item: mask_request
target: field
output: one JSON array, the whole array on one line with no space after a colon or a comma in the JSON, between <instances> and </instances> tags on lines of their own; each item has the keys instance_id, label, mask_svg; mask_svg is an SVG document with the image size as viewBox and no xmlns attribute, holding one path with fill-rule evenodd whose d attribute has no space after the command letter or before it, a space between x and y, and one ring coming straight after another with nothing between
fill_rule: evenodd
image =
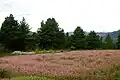
<instances>
[{"instance_id":1,"label":"field","mask_svg":"<svg viewBox=\"0 0 120 80\"><path fill-rule=\"evenodd\" d=\"M107 76L106 80L113 80L109 78L111 78L113 74L111 74L114 68L120 69L118 65L119 65L120 61L120 50L88 50L84 51L78 51L64 52L52 54L45 54L29 55L11 56L1 57L0 60L0 68L3 68L11 70L12 72L16 72L26 76L32 76L30 75L40 76L65 77L81 77L81 79L81 80L93 80L97 79L98 76L102 78L105 76ZM112 70L110 73L108 70L108 69ZM76 79L76 80L80 80L80 79ZM99 73L101 71L103 72ZM101 70L105 70L103 71ZM103 74L104 76L102 76ZM109 73L106 73L107 72ZM94 79L93 78L94 76Z\"/></svg>"}]
</instances>

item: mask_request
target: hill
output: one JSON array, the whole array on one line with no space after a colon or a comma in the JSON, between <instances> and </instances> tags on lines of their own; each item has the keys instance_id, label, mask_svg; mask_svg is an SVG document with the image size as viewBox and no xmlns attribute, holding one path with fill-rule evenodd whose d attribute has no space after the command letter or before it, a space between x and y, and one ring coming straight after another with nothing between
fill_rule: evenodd
<instances>
[{"instance_id":1,"label":"hill","mask_svg":"<svg viewBox=\"0 0 120 80\"><path fill-rule=\"evenodd\" d=\"M106 34L110 34L110 35L113 40L116 40L117 37L120 32L120 30L116 31L110 32L97 32L98 35L104 38L108 35ZM74 32L69 32L69 35L72 35L73 33ZM89 32L85 32L86 36Z\"/></svg>"}]
</instances>

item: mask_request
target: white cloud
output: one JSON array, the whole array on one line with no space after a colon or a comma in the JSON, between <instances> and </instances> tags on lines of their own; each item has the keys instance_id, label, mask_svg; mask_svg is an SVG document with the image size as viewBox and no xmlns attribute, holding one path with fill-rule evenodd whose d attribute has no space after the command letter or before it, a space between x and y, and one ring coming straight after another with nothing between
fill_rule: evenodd
<instances>
[{"instance_id":1,"label":"white cloud","mask_svg":"<svg viewBox=\"0 0 120 80\"><path fill-rule=\"evenodd\" d=\"M60 27L64 28L65 31L72 31L77 27L75 26L80 26L86 31L94 30L97 31L112 31L120 29L120 1L118 0L0 0L0 23L5 20L3 19L11 13L15 15L16 17L16 19L21 20L21 19L24 15L25 17L32 28L33 31L36 31L39 26L40 28L40 22L43 20L45 20L50 17L54 17L58 22L60 26Z\"/></svg>"}]
</instances>

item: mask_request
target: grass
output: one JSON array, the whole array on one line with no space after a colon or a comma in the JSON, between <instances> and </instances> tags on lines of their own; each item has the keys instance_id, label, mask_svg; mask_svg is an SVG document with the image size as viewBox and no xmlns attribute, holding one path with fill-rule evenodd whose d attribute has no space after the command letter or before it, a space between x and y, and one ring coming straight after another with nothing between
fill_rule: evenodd
<instances>
[{"instance_id":1,"label":"grass","mask_svg":"<svg viewBox=\"0 0 120 80\"><path fill-rule=\"evenodd\" d=\"M5 52L0 52L0 57L8 56L12 56L12 54Z\"/></svg>"},{"instance_id":2,"label":"grass","mask_svg":"<svg viewBox=\"0 0 120 80\"><path fill-rule=\"evenodd\" d=\"M86 79L81 79L84 80L120 80L120 64L113 64L115 65L111 65L111 67L105 69L101 69L94 71L88 72L88 75L86 75Z\"/></svg>"},{"instance_id":3,"label":"grass","mask_svg":"<svg viewBox=\"0 0 120 80\"><path fill-rule=\"evenodd\" d=\"M120 64L116 64L118 65L113 65L109 68L103 69L98 70L89 72L86 74L81 75L77 77L73 76L63 77L59 77L55 76L57 77L49 76L50 77L46 76L18 76L11 79L14 80L120 80ZM0 69L0 76L2 72L3 73L3 71L5 75L6 71L2 70L2 71ZM7 74L7 77L1 77L3 78L7 78L11 75ZM2 79L5 80L7 79Z\"/></svg>"},{"instance_id":4,"label":"grass","mask_svg":"<svg viewBox=\"0 0 120 80\"><path fill-rule=\"evenodd\" d=\"M120 80L120 71L116 71L114 75L115 79L116 80Z\"/></svg>"},{"instance_id":5,"label":"grass","mask_svg":"<svg viewBox=\"0 0 120 80\"><path fill-rule=\"evenodd\" d=\"M0 69L0 78L10 78L11 76L11 72L9 70L5 69Z\"/></svg>"},{"instance_id":6,"label":"grass","mask_svg":"<svg viewBox=\"0 0 120 80\"><path fill-rule=\"evenodd\" d=\"M13 80L120 80L120 69L119 71L120 67L118 70L118 68L120 65L119 66L115 66L107 69L95 71L88 72L87 74L81 75L78 77L73 77L75 76L71 77L73 76L65 77L56 77L58 76L54 77L40 76L18 76L10 79ZM0 69L0 77L3 78L10 78L10 73L6 73L9 71L3 70L1 71ZM2 80L6 80L8 79L4 79Z\"/></svg>"},{"instance_id":7,"label":"grass","mask_svg":"<svg viewBox=\"0 0 120 80\"><path fill-rule=\"evenodd\" d=\"M20 61L22 64L22 60L24 63L24 60L29 61L32 63L32 59L34 62L34 68L36 63L38 65L39 63L43 65L45 63L47 64L46 69L44 69L42 73L44 73L46 71L53 70L46 76L40 76L36 74L35 74L32 76L25 74L24 76L20 75L16 76L18 77L14 77L10 80L120 80L120 63L118 63L120 59L119 51L116 53L115 53L112 51L95 51L87 52L78 51L74 52L70 52L73 54L59 54L49 55L47 54L43 56L38 55L32 56L28 56L27 55L27 60L25 56L21 56L21 61ZM72 76L76 73L70 75L66 75L67 73L66 71L70 69L72 69L71 68L75 70L80 74L76 76L78 77ZM62 66L64 73L65 71L64 75L58 74L61 70L58 69ZM52 75L48 75L53 73L54 73L55 70L57 74L56 77L52 77L55 76L54 74ZM36 68L34 69L39 69L38 72L41 68L41 72L43 67L40 64L40 68ZM1 70L0 71L0 75L7 71ZM82 66L89 69L87 72L86 69L82 68ZM10 60L14 62L10 57L9 57ZM34 59L36 59L37 57L37 61L33 60ZM18 61L16 60L15 60L18 64L18 62L20 59ZM3 65L8 63L4 63L3 61ZM36 72L33 70L32 73ZM69 66L68 63L71 63ZM29 69L33 69L33 67L31 66L32 68ZM9 77L9 74L6 75ZM30 67L28 64L26 67L28 66ZM61 76L62 77L57 77L59 76ZM69 70L68 73L70 73ZM113 53L115 54L110 54ZM46 63L48 62L49 64ZM12 63L15 64L16 64L16 63ZM84 72L81 71L83 70ZM40 74L43 75L45 74ZM3 78L5 77L0 77ZM28 58L29 57L29 60Z\"/></svg>"},{"instance_id":8,"label":"grass","mask_svg":"<svg viewBox=\"0 0 120 80\"><path fill-rule=\"evenodd\" d=\"M52 53L56 53L58 51L54 50L50 50L52 49L48 50L42 50L36 49L35 52L35 54L39 54Z\"/></svg>"},{"instance_id":9,"label":"grass","mask_svg":"<svg viewBox=\"0 0 120 80\"><path fill-rule=\"evenodd\" d=\"M19 56L19 54L13 54L5 52L0 52L0 57L11 56Z\"/></svg>"},{"instance_id":10,"label":"grass","mask_svg":"<svg viewBox=\"0 0 120 80\"><path fill-rule=\"evenodd\" d=\"M20 77L12 78L15 80L54 80L56 79L51 79L46 77L42 77L32 76L24 76Z\"/></svg>"},{"instance_id":11,"label":"grass","mask_svg":"<svg viewBox=\"0 0 120 80\"><path fill-rule=\"evenodd\" d=\"M33 76L19 76L17 77L11 78L11 80L83 80L79 77L47 77ZM8 80L6 79L1 79L4 80Z\"/></svg>"}]
</instances>

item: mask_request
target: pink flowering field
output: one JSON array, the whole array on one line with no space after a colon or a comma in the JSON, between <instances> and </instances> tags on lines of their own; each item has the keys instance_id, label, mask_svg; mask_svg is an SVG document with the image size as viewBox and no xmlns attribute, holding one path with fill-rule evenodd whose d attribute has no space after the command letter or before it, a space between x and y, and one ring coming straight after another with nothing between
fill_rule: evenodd
<instances>
[{"instance_id":1,"label":"pink flowering field","mask_svg":"<svg viewBox=\"0 0 120 80\"><path fill-rule=\"evenodd\" d=\"M66 52L51 54L46 54L28 55L12 56L4 57L0 58L0 68L6 68L11 70L17 72L27 75L38 75L55 76L78 76L84 74L85 74L90 71L98 70L99 69L103 69L109 67L114 64L118 64L120 61L120 50L88 50L84 51L85 50L81 51L76 51Z\"/></svg>"}]
</instances>

